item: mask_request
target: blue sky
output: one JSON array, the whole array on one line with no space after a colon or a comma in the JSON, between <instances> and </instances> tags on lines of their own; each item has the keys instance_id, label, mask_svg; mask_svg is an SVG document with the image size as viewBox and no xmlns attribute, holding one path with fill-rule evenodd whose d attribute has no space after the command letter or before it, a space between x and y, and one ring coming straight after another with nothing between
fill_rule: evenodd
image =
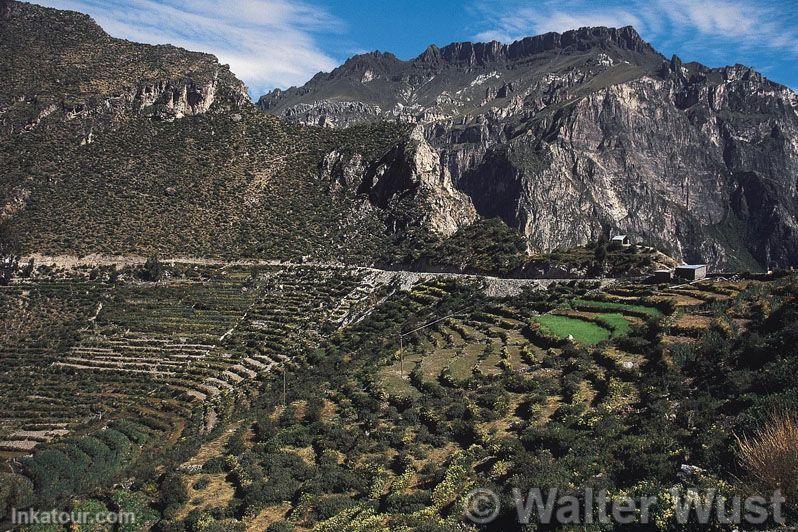
<instances>
[{"instance_id":1,"label":"blue sky","mask_svg":"<svg viewBox=\"0 0 798 532\"><path fill-rule=\"evenodd\" d=\"M391 51L405 60L416 56L432 43L442 46L454 41L497 40L508 42L525 36L592 25L619 26L632 25L664 55L678 54L685 61L696 60L715 67L740 62L754 67L773 80L798 89L798 71L793 67L798 59L798 15L794 0L778 2L774 0L513 0L494 1L482 0L393 0L35 0L38 4L84 12L93 16L111 35L141 42L176 44L190 49L214 53L247 83L255 98L273 88L302 84L319 71L329 71L353 54L374 50Z\"/></svg>"}]
</instances>

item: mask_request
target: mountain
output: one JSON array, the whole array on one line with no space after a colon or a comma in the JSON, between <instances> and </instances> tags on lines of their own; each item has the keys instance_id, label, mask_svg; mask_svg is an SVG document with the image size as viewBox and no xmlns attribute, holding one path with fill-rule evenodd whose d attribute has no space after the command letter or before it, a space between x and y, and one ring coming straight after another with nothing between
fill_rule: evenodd
<instances>
[{"instance_id":1,"label":"mountain","mask_svg":"<svg viewBox=\"0 0 798 532\"><path fill-rule=\"evenodd\" d=\"M602 242L529 256L529 248L571 244L616 228L671 246L727 264L756 265L756 245L789 251L789 228L794 145L792 94L742 67L716 71L662 59L631 30L594 29L535 38L511 45L462 45L428 50L415 68L384 54L354 59L336 75L351 104L308 96L307 114L283 121L252 104L241 81L214 57L169 46L148 46L111 38L85 15L0 0L0 412L0 529L61 529L64 516L117 515L119 530L191 531L573 529L585 507L584 525L605 521L591 494L606 494L620 527L684 530L681 495L707 489L708 501L773 499L773 507L735 516L725 510L687 518L718 530L785 528L797 522L798 273L747 273L695 282L649 283L645 272L674 262L651 247ZM448 100L434 87L415 110L397 107L405 77L470 88ZM557 515L523 515L510 492L537 486L557 490ZM381 88L368 104L351 96L360 85ZM381 63L382 71L347 78L347 68ZM628 514L628 496L657 503Z\"/></svg>"},{"instance_id":2,"label":"mountain","mask_svg":"<svg viewBox=\"0 0 798 532\"><path fill-rule=\"evenodd\" d=\"M653 243L688 261L704 261L723 268L766 268L798 264L798 203L795 192L798 173L798 96L742 64L717 69L662 56L631 27L621 28L588 28L527 38L513 43L457 43L441 48L432 46L412 61L403 61L390 54L377 52L354 57L330 73L319 73L303 87L274 91L259 99L259 107L290 122L336 128L385 120L414 124L440 159L441 179L468 198L460 209L467 212L471 205L481 217L499 217L526 236L530 250L546 250L583 244L609 233L627 233L637 240Z\"/></svg>"},{"instance_id":3,"label":"mountain","mask_svg":"<svg viewBox=\"0 0 798 532\"><path fill-rule=\"evenodd\" d=\"M95 254L334 261L361 264L412 263L438 243L477 221L477 214L467 197L442 175L439 158L423 136L410 125L381 122L336 130L292 124L264 113L249 101L245 85L213 56L169 46L144 45L110 37L89 16L10 1L0 28L0 253L67 255ZM477 241L468 256L483 262Z\"/></svg>"},{"instance_id":4,"label":"mountain","mask_svg":"<svg viewBox=\"0 0 798 532\"><path fill-rule=\"evenodd\" d=\"M509 45L460 43L441 48L432 47L410 62L382 52L356 56L331 73L316 75L305 87L273 92L253 105L242 82L213 56L169 46L143 45L111 37L87 16L17 2L5 3L0 30L0 241L22 254L121 254L268 259L302 259L422 267L450 239L458 244L439 267L473 270L457 256L488 265L484 235L498 235L490 219L502 219L509 228L499 237L516 254L515 231L522 235L527 254L568 249L620 232L688 261L705 261L722 268L759 269L798 263L795 175L798 164L798 101L793 93L743 66L714 69L661 56L632 29L589 28L528 38ZM501 264L520 264L517 258L501 257Z\"/></svg>"},{"instance_id":5,"label":"mountain","mask_svg":"<svg viewBox=\"0 0 798 532\"><path fill-rule=\"evenodd\" d=\"M384 212L353 193L332 194L330 183L319 181L322 162L334 152L349 161L355 155L366 164L383 159L387 169L393 161L384 157L401 142L409 142L407 127L382 124L334 132L289 124L259 111L248 99L244 84L213 56L168 46L149 46L112 38L87 16L13 1L0 27L0 241L11 242L20 253L76 254L90 253L283 259L314 258L369 263L392 250Z\"/></svg>"}]
</instances>

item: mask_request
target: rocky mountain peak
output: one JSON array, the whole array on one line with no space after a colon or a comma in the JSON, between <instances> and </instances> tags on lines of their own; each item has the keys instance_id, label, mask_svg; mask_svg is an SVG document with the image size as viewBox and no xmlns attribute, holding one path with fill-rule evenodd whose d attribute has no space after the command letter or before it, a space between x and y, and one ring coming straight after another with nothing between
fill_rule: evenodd
<instances>
[{"instance_id":1,"label":"rocky mountain peak","mask_svg":"<svg viewBox=\"0 0 798 532\"><path fill-rule=\"evenodd\" d=\"M643 40L634 27L629 26L618 29L605 27L585 27L560 34L554 32L522 39L506 45L496 41L484 43L461 42L453 43L442 48L431 45L412 62L428 65L438 66L442 64L474 66L484 66L492 63L522 60L542 53L554 51L569 52L585 51L593 49L609 49L613 47L642 54L659 55L650 44Z\"/></svg>"},{"instance_id":2,"label":"rocky mountain peak","mask_svg":"<svg viewBox=\"0 0 798 532\"><path fill-rule=\"evenodd\" d=\"M267 95L259 104L269 112L294 122L340 128L364 122L393 121L417 124L440 163L438 191L450 183L456 194L445 192L443 206L459 205L465 214L437 225L451 231L454 223L468 222L470 205L483 217L498 217L527 236L530 249L545 250L583 244L615 230L655 244L691 262L705 261L719 266L767 267L798 263L798 215L795 180L798 170L798 117L795 94L742 64L717 69L660 54L632 28L589 27L528 37L509 44L460 42L441 47L431 46L413 60L402 61L390 56L358 56L330 75L320 74L305 86ZM758 183L772 183L776 188L767 196L772 217L762 217L749 208ZM370 193L381 199L386 191L408 189L399 171L392 171ZM433 171L416 172L431 186ZM738 175L749 176L742 192ZM423 146L415 152L432 161Z\"/></svg>"},{"instance_id":3,"label":"rocky mountain peak","mask_svg":"<svg viewBox=\"0 0 798 532\"><path fill-rule=\"evenodd\" d=\"M397 64L402 63L394 54L387 52L374 51L364 54L356 55L347 60L342 66L334 70L331 74L333 76L341 76L355 72L363 72L367 70L374 70L382 72L389 72L396 67Z\"/></svg>"}]
</instances>

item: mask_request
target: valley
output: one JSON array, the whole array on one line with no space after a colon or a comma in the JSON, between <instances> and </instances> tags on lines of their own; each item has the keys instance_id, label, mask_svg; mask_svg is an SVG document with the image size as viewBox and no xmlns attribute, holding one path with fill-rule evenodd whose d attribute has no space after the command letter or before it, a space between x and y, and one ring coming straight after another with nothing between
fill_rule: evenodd
<instances>
[{"instance_id":1,"label":"valley","mask_svg":"<svg viewBox=\"0 0 798 532\"><path fill-rule=\"evenodd\" d=\"M87 15L10 0L0 0L0 525L4 529L188 532L575 530L742 530L722 515L681 517L677 502L699 491L716 501L784 494L783 514L770 507L751 531L798 524L798 200L798 96L742 64L717 68L662 55L633 28L590 27L523 38L511 44L461 42L428 49L410 61L382 51L362 54L296 88L276 89L254 102L241 79L211 54L114 38ZM609 503L656 497L647 524L522 523L515 494L556 489L586 510L589 490L607 493ZM17 510L135 514L136 522L21 526ZM486 522L474 498L492 493Z\"/></svg>"}]
</instances>

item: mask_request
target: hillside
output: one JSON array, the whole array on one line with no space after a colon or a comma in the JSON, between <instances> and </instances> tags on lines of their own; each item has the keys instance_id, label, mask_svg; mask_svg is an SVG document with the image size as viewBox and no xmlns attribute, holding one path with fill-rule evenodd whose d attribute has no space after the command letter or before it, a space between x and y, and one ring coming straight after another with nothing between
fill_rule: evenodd
<instances>
[{"instance_id":1,"label":"hillside","mask_svg":"<svg viewBox=\"0 0 798 532\"><path fill-rule=\"evenodd\" d=\"M357 56L332 73L317 75L306 87L271 93L253 105L242 82L212 56L169 46L147 46L110 37L86 15L0 0L0 428L0 529L14 528L15 509L134 513L134 524L76 523L42 529L186 532L577 530L743 530L720 514L681 522L674 494L698 489L714 500L784 493L782 516L771 507L750 530L798 524L798 275L790 271L720 274L694 282L654 282L648 273L684 258L742 270L795 264L796 95L743 67L716 69L665 59L631 29L592 28L525 39L511 45L461 43L429 50L408 63L383 53ZM655 496L650 525L520 524L512 489L555 489L587 509L587 490L606 490L611 502ZM473 492L480 489L496 493L491 521L474 520ZM629 247L606 239L620 230L633 237Z\"/></svg>"},{"instance_id":2,"label":"hillside","mask_svg":"<svg viewBox=\"0 0 798 532\"><path fill-rule=\"evenodd\" d=\"M0 26L4 74L0 87L2 138L0 145L0 237L4 253L67 255L105 254L128 255L340 261L355 264L392 264L424 268L426 254L454 253L471 259L443 265L447 270L545 277L546 269L531 270L526 245L512 246L499 259L513 266L489 265L496 258L480 228L487 224L441 171L439 159L418 128L381 122L337 130L287 123L261 112L249 102L242 83L213 57L168 46L147 46L111 38L86 16L14 2L11 17ZM500 229L501 238L516 239L513 231ZM586 270L581 261L573 276L582 277ZM641 264L650 270L654 263L643 256ZM439 246L450 240L447 251Z\"/></svg>"},{"instance_id":3,"label":"hillside","mask_svg":"<svg viewBox=\"0 0 798 532\"><path fill-rule=\"evenodd\" d=\"M786 267L798 263L798 214L795 181L798 165L798 96L743 65L715 68L664 57L630 28L588 28L527 38L508 45L497 43L455 43L443 48L432 47L408 62L387 53L357 55L330 73L320 73L302 87L275 91L259 99L260 108L292 122L337 127L386 120L417 124L441 161L441 177L467 196L466 204L484 217L499 217L526 236L532 250L543 251L585 244L613 231L651 242L688 261L704 262L731 269Z\"/></svg>"},{"instance_id":4,"label":"hillside","mask_svg":"<svg viewBox=\"0 0 798 532\"><path fill-rule=\"evenodd\" d=\"M743 67L716 70L664 59L632 30L590 29L526 39L510 46L466 44L430 49L413 61L403 62L388 54L357 56L331 74L319 74L304 88L273 93L261 99L260 106L288 120L275 120L252 105L241 82L211 56L168 46L149 46L113 39L85 16L12 1L10 17L0 23L3 77L0 83L0 235L20 253L73 254L93 253L337 261L422 267L446 245L472 257L479 248L463 239L470 226L498 218L526 238L513 259L515 273L531 270L526 259L589 244L618 231L672 256L734 270L793 265L795 191L789 176L795 172L795 96ZM483 252L468 264L440 264L439 268L484 272L491 258ZM338 105L360 101L354 114ZM308 125L357 125L348 129Z\"/></svg>"},{"instance_id":5,"label":"hillside","mask_svg":"<svg viewBox=\"0 0 798 532\"><path fill-rule=\"evenodd\" d=\"M332 183L320 179L322 162L332 152L362 159L364 164L383 159L408 133L406 127L381 124L337 132L287 124L258 111L249 101L242 83L211 56L167 46L141 45L109 37L87 16L12 1L11 18L0 22L0 37L3 74L0 89L0 225L4 241L23 253L78 254L94 253L300 259L304 256L365 263L391 256L393 236L387 230L388 219L384 211L352 193L332 194ZM402 164L403 151L385 164Z\"/></svg>"},{"instance_id":6,"label":"hillside","mask_svg":"<svg viewBox=\"0 0 798 532\"><path fill-rule=\"evenodd\" d=\"M733 279L677 286L587 281L558 283L503 281L500 292L488 280L451 275L416 276L345 267L151 262L147 264L23 268L10 286L0 287L3 324L0 431L0 524L14 507L136 511L138 530L342 530L478 530L463 511L472 488L488 488L503 496L494 527L519 530L510 489L544 485L581 498L583 488L661 497L652 514L658 526L681 529L666 495L673 489L715 489L721 497L765 492L775 486L761 481L743 460L735 435L747 435L755 445L759 427L768 426L771 413L795 407L796 278ZM794 522L796 493L790 484L786 517ZM733 529L714 519L717 531Z\"/></svg>"}]
</instances>

